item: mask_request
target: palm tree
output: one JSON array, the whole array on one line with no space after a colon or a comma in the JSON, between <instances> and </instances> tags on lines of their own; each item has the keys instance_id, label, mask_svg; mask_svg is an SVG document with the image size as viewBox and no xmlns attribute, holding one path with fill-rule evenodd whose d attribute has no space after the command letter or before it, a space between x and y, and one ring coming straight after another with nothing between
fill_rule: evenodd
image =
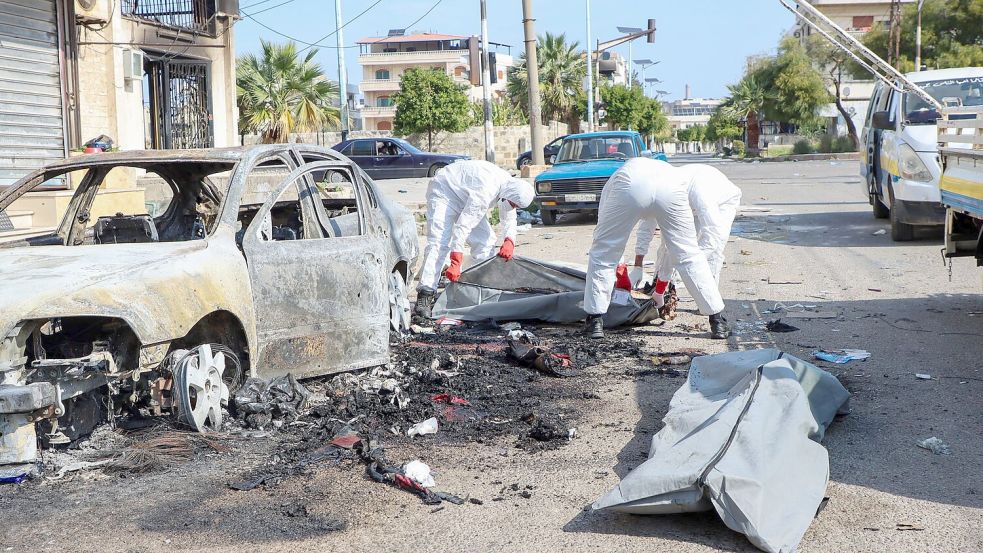
<instances>
[{"instance_id":1,"label":"palm tree","mask_svg":"<svg viewBox=\"0 0 983 553\"><path fill-rule=\"evenodd\" d=\"M320 131L329 125L339 123L339 109L331 103L338 95L338 86L326 78L318 64L312 61L318 50L312 49L300 60L295 43L278 44L262 41L262 55L246 54L237 60L237 97L240 131L260 133L264 143L287 142L291 133Z\"/></svg>"},{"instance_id":2,"label":"palm tree","mask_svg":"<svg viewBox=\"0 0 983 553\"><path fill-rule=\"evenodd\" d=\"M585 52L578 49L579 43L575 41L568 43L564 34L555 35L547 32L544 36L538 37L537 54L542 105L542 114L544 122L555 120L563 121L575 126L579 121L586 99L583 90L583 83L587 69ZM528 78L525 55L521 54L516 64L510 69L507 87L507 94L510 100L528 113Z\"/></svg>"},{"instance_id":3,"label":"palm tree","mask_svg":"<svg viewBox=\"0 0 983 553\"><path fill-rule=\"evenodd\" d=\"M721 107L727 115L746 121L747 141L747 150L749 155L757 155L760 132L760 117L769 99L769 93L757 81L753 75L748 75L735 85L727 85L730 94Z\"/></svg>"}]
</instances>

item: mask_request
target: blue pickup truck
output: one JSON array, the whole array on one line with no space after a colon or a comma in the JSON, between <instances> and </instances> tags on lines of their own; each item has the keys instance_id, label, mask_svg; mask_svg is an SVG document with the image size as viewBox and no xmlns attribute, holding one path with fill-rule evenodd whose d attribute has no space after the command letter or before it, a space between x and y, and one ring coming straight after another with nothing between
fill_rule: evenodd
<instances>
[{"instance_id":1,"label":"blue pickup truck","mask_svg":"<svg viewBox=\"0 0 983 553\"><path fill-rule=\"evenodd\" d=\"M640 134L633 131L609 131L569 135L563 139L553 167L535 178L536 200L540 205L542 221L545 226L555 224L557 214L563 212L574 212L597 211L601 192L607 180L627 159L644 156L666 161L665 153L648 151Z\"/></svg>"}]
</instances>

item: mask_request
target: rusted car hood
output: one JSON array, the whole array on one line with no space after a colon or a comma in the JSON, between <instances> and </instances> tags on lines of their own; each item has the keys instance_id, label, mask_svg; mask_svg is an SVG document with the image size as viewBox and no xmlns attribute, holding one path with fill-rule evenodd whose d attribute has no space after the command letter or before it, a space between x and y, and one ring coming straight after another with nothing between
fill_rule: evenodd
<instances>
[{"instance_id":1,"label":"rusted car hood","mask_svg":"<svg viewBox=\"0 0 983 553\"><path fill-rule=\"evenodd\" d=\"M0 337L22 320L85 315L118 317L128 322L140 338L149 343L179 336L211 309L224 308L248 297L249 292L244 263L236 250L229 251L219 244L209 248L204 240L194 242L85 246L42 246L0 250Z\"/></svg>"}]
</instances>

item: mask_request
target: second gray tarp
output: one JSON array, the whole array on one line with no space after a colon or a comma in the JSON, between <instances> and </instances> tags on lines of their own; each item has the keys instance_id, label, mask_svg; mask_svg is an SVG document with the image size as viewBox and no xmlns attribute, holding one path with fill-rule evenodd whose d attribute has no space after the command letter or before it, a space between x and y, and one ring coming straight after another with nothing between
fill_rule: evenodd
<instances>
[{"instance_id":1,"label":"second gray tarp","mask_svg":"<svg viewBox=\"0 0 983 553\"><path fill-rule=\"evenodd\" d=\"M516 256L510 262L496 256L463 270L458 282L449 284L438 297L432 312L434 317L444 316L469 321L481 321L491 319L498 321L529 320L556 323L571 323L585 319L586 314L583 308L583 299L587 273L581 270ZM604 319L605 327L611 328L627 324L644 324L658 317L658 310L651 299L640 299L625 297L626 303L621 306L614 301Z\"/></svg>"},{"instance_id":2,"label":"second gray tarp","mask_svg":"<svg viewBox=\"0 0 983 553\"><path fill-rule=\"evenodd\" d=\"M776 349L763 349L699 357L692 361L687 382L674 394L662 429L652 439L649 459L627 474L618 486L594 503L593 508L639 514L667 514L715 510L729 528L745 534L754 545L768 552L793 552L816 514L825 494L829 472L828 452L819 442L836 414L845 412L849 394L833 375Z\"/></svg>"}]
</instances>

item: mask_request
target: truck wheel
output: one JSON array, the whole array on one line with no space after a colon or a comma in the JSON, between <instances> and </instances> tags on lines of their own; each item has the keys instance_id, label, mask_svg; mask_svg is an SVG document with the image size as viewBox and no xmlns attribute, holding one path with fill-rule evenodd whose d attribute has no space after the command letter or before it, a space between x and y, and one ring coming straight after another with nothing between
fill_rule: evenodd
<instances>
[{"instance_id":1,"label":"truck wheel","mask_svg":"<svg viewBox=\"0 0 983 553\"><path fill-rule=\"evenodd\" d=\"M428 173L428 177L434 177L439 170L446 166L446 164L442 163L437 163L433 165L429 169Z\"/></svg>"},{"instance_id":2,"label":"truck wheel","mask_svg":"<svg viewBox=\"0 0 983 553\"><path fill-rule=\"evenodd\" d=\"M876 219L884 219L889 217L889 209L881 200L879 196L875 194L870 194L869 199L871 203L873 214ZM872 183L868 188L871 190L876 190L876 185ZM873 176L869 177L873 180Z\"/></svg>"},{"instance_id":3,"label":"truck wheel","mask_svg":"<svg viewBox=\"0 0 983 553\"><path fill-rule=\"evenodd\" d=\"M547 226L554 225L556 221L556 211L541 209L541 216L543 224Z\"/></svg>"},{"instance_id":4,"label":"truck wheel","mask_svg":"<svg viewBox=\"0 0 983 553\"><path fill-rule=\"evenodd\" d=\"M914 239L914 225L908 224L898 221L897 216L898 211L895 207L895 202L892 192L891 197L891 207L889 215L891 228L891 237L893 241L901 242L904 241L910 241Z\"/></svg>"}]
</instances>

